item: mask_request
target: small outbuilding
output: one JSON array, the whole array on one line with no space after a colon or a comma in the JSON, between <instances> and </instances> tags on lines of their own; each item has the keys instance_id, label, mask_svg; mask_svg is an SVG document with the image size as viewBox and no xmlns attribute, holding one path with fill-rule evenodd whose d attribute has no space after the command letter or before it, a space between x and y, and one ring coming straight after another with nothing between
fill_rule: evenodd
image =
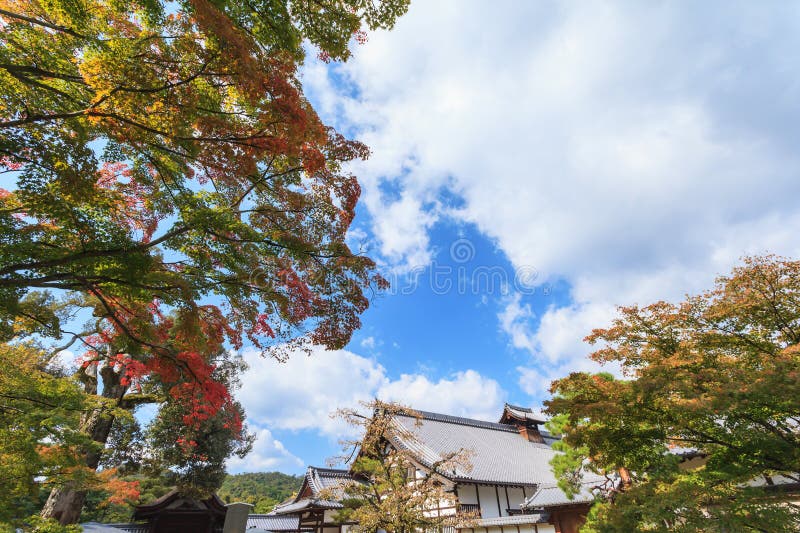
<instances>
[{"instance_id":1,"label":"small outbuilding","mask_svg":"<svg viewBox=\"0 0 800 533\"><path fill-rule=\"evenodd\" d=\"M183 495L175 489L151 503L137 506L133 516L134 521L147 523L147 533L182 533L190 531L194 533L222 533L227 511L225 503L215 494L202 500Z\"/></svg>"}]
</instances>

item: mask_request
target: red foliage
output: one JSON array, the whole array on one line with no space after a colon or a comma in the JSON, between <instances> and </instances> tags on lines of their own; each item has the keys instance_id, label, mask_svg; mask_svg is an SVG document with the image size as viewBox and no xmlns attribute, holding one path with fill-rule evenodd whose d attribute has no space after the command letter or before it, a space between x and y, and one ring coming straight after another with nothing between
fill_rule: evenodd
<instances>
[{"instance_id":1,"label":"red foliage","mask_svg":"<svg viewBox=\"0 0 800 533\"><path fill-rule=\"evenodd\" d=\"M123 389L154 382L185 409L184 423L188 429L224 410L232 402L230 391L214 377L214 359L224 350L243 347L243 334L257 347L287 344L301 338L333 348L346 344L368 302L361 289L373 283L384 284L369 259L352 254L344 242L361 192L356 177L340 173L344 163L369 156L367 146L347 139L322 122L304 95L297 77L296 55L267 49L211 0L190 0L165 17L169 38L150 34L140 18L122 10L99 8L103 43L118 38L142 41L134 57L117 62L83 61L79 37L64 57L76 58L74 76L93 104L64 123L78 148L82 137L105 140L111 149L103 157L118 157L98 168L62 163L39 203L52 202L57 208L32 213L27 230L34 234L49 224L53 235L33 235L42 243L58 242L63 250L52 262L42 261L42 277L54 275L48 264L57 264L55 283L88 295L104 329L87 338L82 367L107 365L119 373ZM0 167L17 171L23 164L2 156ZM360 30L352 34L357 43L365 42L368 34ZM45 159L46 152L26 155L24 160ZM204 304L211 299L225 301L227 308ZM15 194L0 188L0 201ZM242 428L237 415L228 424Z\"/></svg>"},{"instance_id":2,"label":"red foliage","mask_svg":"<svg viewBox=\"0 0 800 533\"><path fill-rule=\"evenodd\" d=\"M251 331L255 334L258 335L264 334L272 338L276 337L274 331L271 327L267 321L268 315L262 313L256 316L255 324Z\"/></svg>"},{"instance_id":3,"label":"red foliage","mask_svg":"<svg viewBox=\"0 0 800 533\"><path fill-rule=\"evenodd\" d=\"M362 30L358 30L353 34L355 39L358 44L365 44L368 40L368 35L366 31Z\"/></svg>"},{"instance_id":4,"label":"red foliage","mask_svg":"<svg viewBox=\"0 0 800 533\"><path fill-rule=\"evenodd\" d=\"M92 347L83 354L82 368L102 362L115 370L123 387L139 386L146 380L157 380L172 400L181 406L185 413L183 418L184 430L189 433L203 422L232 406L233 399L225 384L217 380L214 375L215 365L209 361L226 348L227 343L238 348L242 344L240 332L233 327L218 307L211 305L201 306L194 312L167 316L162 312L160 302L155 299L139 310L123 305L117 299L102 294L107 301L119 306L117 315L111 325L97 333L89 336L84 340ZM160 343L141 355L133 356L127 353L108 353L108 347L117 345L131 335L142 336ZM241 433L243 425L238 415L228 422L236 434ZM265 316L257 322L259 333L271 334Z\"/></svg>"},{"instance_id":5,"label":"red foliage","mask_svg":"<svg viewBox=\"0 0 800 533\"><path fill-rule=\"evenodd\" d=\"M140 498L139 481L126 481L118 478L116 469L107 469L100 472L98 476L102 483L101 488L110 493L102 505L122 505L129 503L135 502Z\"/></svg>"},{"instance_id":6,"label":"red foliage","mask_svg":"<svg viewBox=\"0 0 800 533\"><path fill-rule=\"evenodd\" d=\"M3 167L11 171L15 171L20 170L24 166L22 162L14 161L7 156L2 156L4 157L0 157L0 167Z\"/></svg>"}]
</instances>

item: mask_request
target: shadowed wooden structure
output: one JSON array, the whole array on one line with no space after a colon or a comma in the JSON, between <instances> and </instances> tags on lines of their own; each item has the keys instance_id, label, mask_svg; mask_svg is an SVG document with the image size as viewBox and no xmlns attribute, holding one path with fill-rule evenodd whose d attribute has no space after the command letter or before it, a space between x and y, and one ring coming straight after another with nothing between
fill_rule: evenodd
<instances>
[{"instance_id":1,"label":"shadowed wooden structure","mask_svg":"<svg viewBox=\"0 0 800 533\"><path fill-rule=\"evenodd\" d=\"M135 521L146 522L148 526L147 533L182 533L186 532L201 533L222 533L227 510L223 501L215 494L205 499L200 500L182 495L177 490L173 490L151 503L137 506L133 516Z\"/></svg>"}]
</instances>

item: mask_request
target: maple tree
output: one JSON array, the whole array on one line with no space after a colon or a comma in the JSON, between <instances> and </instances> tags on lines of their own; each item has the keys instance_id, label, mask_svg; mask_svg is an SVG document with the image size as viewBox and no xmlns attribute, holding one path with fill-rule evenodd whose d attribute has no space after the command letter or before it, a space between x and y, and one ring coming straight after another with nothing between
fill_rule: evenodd
<instances>
[{"instance_id":1,"label":"maple tree","mask_svg":"<svg viewBox=\"0 0 800 533\"><path fill-rule=\"evenodd\" d=\"M109 501L108 491L101 489L89 492L81 517L79 522L123 523L129 521L137 505L151 503L169 492L175 487L170 476L164 476L141 474L126 474L120 476L123 481L137 481L138 498L120 503L116 501Z\"/></svg>"},{"instance_id":2,"label":"maple tree","mask_svg":"<svg viewBox=\"0 0 800 533\"><path fill-rule=\"evenodd\" d=\"M643 307L623 307L610 328L593 330L586 341L604 345L590 356L600 363L618 362L626 379L577 372L552 384L555 397L547 403L547 412L560 418L565 444L580 453L563 456L555 468L566 484L580 481L575 474L583 465L602 473L617 472L624 474L622 487L593 508L584 531L790 531L800 526L800 508L782 493L800 482L800 261L768 256L748 258L729 275L718 279L714 288L677 304L659 302Z\"/></svg>"},{"instance_id":3,"label":"maple tree","mask_svg":"<svg viewBox=\"0 0 800 533\"><path fill-rule=\"evenodd\" d=\"M183 494L203 497L221 486L226 476L225 460L232 455L243 457L252 449L253 435L242 436L242 421L244 417L244 410L238 402L232 401L198 424L192 425L190 429L181 433L180 429L186 424L188 414L184 403L164 403L144 432L142 445L147 464L145 468L163 475L168 475L172 482ZM237 376L246 365L241 359L219 361L214 371L215 381L225 384L227 390L235 390L239 385ZM176 434L181 434L177 442L179 446L174 446Z\"/></svg>"},{"instance_id":4,"label":"maple tree","mask_svg":"<svg viewBox=\"0 0 800 533\"><path fill-rule=\"evenodd\" d=\"M63 339L51 352L77 348L85 352L79 377L88 393L103 400L103 407L84 414L79 425L97 444L106 442L119 409L132 409L141 402L167 401L180 407L184 442L192 442L191 433L219 416L236 412L232 395L213 373L224 350L247 343L280 358L309 342L337 349L347 343L368 303L368 289L386 287L371 260L349 249L346 239L360 191L358 182L343 166L369 154L365 145L347 139L321 121L304 95L296 74L307 38L324 60L347 60L352 40L364 41L363 29L389 28L407 8L408 0L247 1L204 0L111 2L102 0L4 1L0 1L0 156L3 186L0 196L0 341ZM86 490L69 485L53 492L43 513L64 523L77 521ZM233 439L243 441L247 436L240 421L229 422ZM86 465L92 469L101 461L97 452L86 450Z\"/></svg>"},{"instance_id":5,"label":"maple tree","mask_svg":"<svg viewBox=\"0 0 800 533\"><path fill-rule=\"evenodd\" d=\"M447 474L458 468L470 471L470 450L460 450L447 454L423 471L408 450L391 444L398 438L415 439L413 432L394 422L394 418L399 415L415 417L421 416L412 410L399 404L376 400L363 404L361 409L342 409L337 413L340 418L357 429L361 436L360 440L343 442L345 455L337 459L350 462L350 473L354 479L338 488L326 490L320 497L342 502L343 507L336 515L337 521L357 524L353 528L368 533L383 531L390 533L409 533L417 531L440 531L446 526L470 527L475 517L468 513L444 514L436 511L439 505L454 506L454 495L448 491ZM364 411L371 412L371 416L365 415Z\"/></svg>"},{"instance_id":6,"label":"maple tree","mask_svg":"<svg viewBox=\"0 0 800 533\"><path fill-rule=\"evenodd\" d=\"M95 399L85 393L76 381L65 377L62 369L52 362L45 351L31 343L14 344L0 344L0 461L0 531L22 525L31 526L30 514L36 510L35 503L42 488L62 486L71 483L103 491L101 506L126 501L137 496L137 483L119 479L114 468L108 468L99 473L85 463L85 453L99 453L102 448L101 443L93 442L87 433L81 430L80 420L87 414L101 408ZM56 524L34 520L38 528L58 529Z\"/></svg>"},{"instance_id":7,"label":"maple tree","mask_svg":"<svg viewBox=\"0 0 800 533\"><path fill-rule=\"evenodd\" d=\"M88 409L87 400L77 384L60 379L42 368L42 353L31 345L8 346L0 344L0 465L0 527L21 517L15 514L23 503L37 492L38 486L34 481L37 476L46 476L55 483L85 474L81 469L82 465L76 451L86 443L86 438L76 431L79 414Z\"/></svg>"}]
</instances>

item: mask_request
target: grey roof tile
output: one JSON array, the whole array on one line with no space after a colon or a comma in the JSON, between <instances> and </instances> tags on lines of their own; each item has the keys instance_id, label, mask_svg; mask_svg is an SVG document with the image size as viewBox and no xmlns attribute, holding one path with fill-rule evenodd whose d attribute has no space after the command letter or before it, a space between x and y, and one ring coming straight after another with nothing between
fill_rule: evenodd
<instances>
[{"instance_id":1,"label":"grey roof tile","mask_svg":"<svg viewBox=\"0 0 800 533\"><path fill-rule=\"evenodd\" d=\"M282 506L276 507L272 513L275 515L282 515L289 514L304 510L313 507L325 509L338 509L343 508L341 504L337 502L315 498L304 498L302 499Z\"/></svg>"},{"instance_id":2,"label":"grey roof tile","mask_svg":"<svg viewBox=\"0 0 800 533\"><path fill-rule=\"evenodd\" d=\"M529 514L521 514L509 516L503 516L499 517L478 519L475 523L475 527L485 527L511 525L538 524L547 522L549 515L548 513L533 513Z\"/></svg>"},{"instance_id":3,"label":"grey roof tile","mask_svg":"<svg viewBox=\"0 0 800 533\"><path fill-rule=\"evenodd\" d=\"M90 522L81 524L82 531L86 533L146 533L149 529L148 524L122 523L103 524L95 522Z\"/></svg>"},{"instance_id":4,"label":"grey roof tile","mask_svg":"<svg viewBox=\"0 0 800 533\"><path fill-rule=\"evenodd\" d=\"M306 474L307 480L315 495L321 491L327 489L335 489L353 480L348 470L313 467L309 467Z\"/></svg>"},{"instance_id":5,"label":"grey roof tile","mask_svg":"<svg viewBox=\"0 0 800 533\"><path fill-rule=\"evenodd\" d=\"M543 424L546 420L540 415L534 414L532 409L513 405L505 403L504 408L504 412L506 411L510 414L522 420L528 420L536 423Z\"/></svg>"},{"instance_id":6,"label":"grey roof tile","mask_svg":"<svg viewBox=\"0 0 800 533\"><path fill-rule=\"evenodd\" d=\"M299 526L299 516L286 516L266 514L250 514L247 519L247 529L259 528L270 531L296 531Z\"/></svg>"},{"instance_id":7,"label":"grey roof tile","mask_svg":"<svg viewBox=\"0 0 800 533\"><path fill-rule=\"evenodd\" d=\"M555 483L540 485L536 492L524 502L522 507L525 509L539 509L562 505L566 505L580 503L591 503L595 498L592 488L596 486L600 481L606 479L592 476L589 480L584 481L581 486L581 490L570 499Z\"/></svg>"},{"instance_id":8,"label":"grey roof tile","mask_svg":"<svg viewBox=\"0 0 800 533\"><path fill-rule=\"evenodd\" d=\"M514 426L425 412L420 412L421 418L405 415L395 418L402 428L395 444L410 451L417 459L427 466L460 449L468 450L473 454L470 458L472 470L459 469L450 475L456 480L513 485L525 485L529 486L556 482L549 463L556 452L547 444L533 443L522 437Z\"/></svg>"}]
</instances>

